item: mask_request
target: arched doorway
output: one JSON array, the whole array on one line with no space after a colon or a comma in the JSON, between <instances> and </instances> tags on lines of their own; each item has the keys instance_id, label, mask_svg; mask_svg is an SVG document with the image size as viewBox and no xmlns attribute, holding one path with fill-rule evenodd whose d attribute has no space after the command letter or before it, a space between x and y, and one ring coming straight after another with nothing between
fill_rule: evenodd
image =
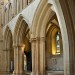
<instances>
[{"instance_id":1,"label":"arched doorway","mask_svg":"<svg viewBox=\"0 0 75 75\"><path fill-rule=\"evenodd\" d=\"M13 45L13 41L12 37L13 39L12 34L8 26L7 25L4 35L4 48L5 60L4 67L5 71L9 73L12 72L13 72L14 68L14 52Z\"/></svg>"},{"instance_id":2,"label":"arched doorway","mask_svg":"<svg viewBox=\"0 0 75 75\"><path fill-rule=\"evenodd\" d=\"M46 27L46 36L45 49L45 54L46 60L45 58L46 64L46 75L51 74L56 74L61 75L59 74L64 75L64 65L63 52L63 48L62 39L61 32L59 26L59 24L55 13L50 19L48 25Z\"/></svg>"},{"instance_id":3,"label":"arched doorway","mask_svg":"<svg viewBox=\"0 0 75 75\"><path fill-rule=\"evenodd\" d=\"M30 30L28 25L25 21L21 15L20 15L15 27L14 34L14 54L15 52L14 57L15 58L14 65L14 73L18 74L16 73L21 74L25 73L32 70L30 68L32 63L31 56L31 49L30 36ZM16 60L17 58L17 62ZM18 60L18 58L19 58L19 59Z\"/></svg>"}]
</instances>

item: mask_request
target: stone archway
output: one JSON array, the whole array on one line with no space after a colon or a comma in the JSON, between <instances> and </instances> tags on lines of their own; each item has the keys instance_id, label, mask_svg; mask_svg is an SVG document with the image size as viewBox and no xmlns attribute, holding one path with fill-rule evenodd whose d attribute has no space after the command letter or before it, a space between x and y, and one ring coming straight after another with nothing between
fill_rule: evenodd
<instances>
[{"instance_id":1,"label":"stone archway","mask_svg":"<svg viewBox=\"0 0 75 75\"><path fill-rule=\"evenodd\" d=\"M52 3L52 5L48 4L46 0L41 0L38 8L35 14L32 27L32 43L33 45L31 46L33 46L35 42L36 46L35 45L36 48L33 47L32 53L35 53L31 55L34 55L32 56L32 60L35 61L33 63L36 63L36 67L35 64L32 65L32 69L33 75L45 75L45 34L46 26L51 16L52 10L56 13L58 19L59 25L61 32L63 44L64 59L64 75L70 75L71 71L70 73L70 66L71 68L70 63L72 63L68 60L70 60L70 55L69 54L70 48L68 48L72 45L70 43L71 41L67 39L70 38L73 42L74 38L74 36L72 40L70 36L69 38L69 32L67 32L68 28L69 28L73 29L72 28L70 25L67 29L67 24L65 22L64 16L61 8L60 3L61 2L57 1L54 0L49 3ZM36 49L36 52L33 50ZM72 30L71 35L73 32Z\"/></svg>"},{"instance_id":2,"label":"stone archway","mask_svg":"<svg viewBox=\"0 0 75 75\"><path fill-rule=\"evenodd\" d=\"M29 44L30 44L30 35L29 30L30 30L28 25L25 21L23 17L20 15L16 24L14 32L14 60L15 58L14 63L14 73L19 74L23 74L24 72L24 52L26 56L27 59L27 55L30 50L31 52L30 48L31 48ZM18 58L19 58L19 59L18 60ZM17 60L16 61L16 59L17 59Z\"/></svg>"},{"instance_id":3,"label":"stone archway","mask_svg":"<svg viewBox=\"0 0 75 75\"><path fill-rule=\"evenodd\" d=\"M2 60L6 62L3 63L3 70L6 72L11 73L9 72L13 71L14 68L11 67L14 67L14 56L13 43L13 39L12 34L8 26L7 25L4 35L4 40L3 38L4 43L4 47L3 52L4 54L3 59L5 60ZM4 56L5 56L5 57L4 58Z\"/></svg>"},{"instance_id":4,"label":"stone archway","mask_svg":"<svg viewBox=\"0 0 75 75\"><path fill-rule=\"evenodd\" d=\"M55 75L53 74L61 75L59 74L63 75L64 73L64 67L63 54L63 49L62 38L61 33L58 22L56 15L55 13L49 21L47 25L46 24L45 36L46 34L45 39L46 39L45 42L45 65L46 75L52 74Z\"/></svg>"}]
</instances>

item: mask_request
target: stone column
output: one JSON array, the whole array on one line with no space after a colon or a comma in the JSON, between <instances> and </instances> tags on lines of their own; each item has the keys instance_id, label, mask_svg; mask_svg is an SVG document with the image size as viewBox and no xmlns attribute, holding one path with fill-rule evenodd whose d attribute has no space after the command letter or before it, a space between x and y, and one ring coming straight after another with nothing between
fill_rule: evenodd
<instances>
[{"instance_id":1,"label":"stone column","mask_svg":"<svg viewBox=\"0 0 75 75\"><path fill-rule=\"evenodd\" d=\"M24 65L23 67L24 63L23 61L24 55L23 46L14 46L14 72L15 74L19 74L19 75L23 73L24 69Z\"/></svg>"},{"instance_id":2,"label":"stone column","mask_svg":"<svg viewBox=\"0 0 75 75\"><path fill-rule=\"evenodd\" d=\"M7 61L8 61L7 57L7 53L8 51L7 50L3 50L2 53L3 53L2 58L2 70L4 73L9 71L7 71L8 69Z\"/></svg>"},{"instance_id":3,"label":"stone column","mask_svg":"<svg viewBox=\"0 0 75 75\"><path fill-rule=\"evenodd\" d=\"M17 13L17 0L14 0L14 4L13 2L14 6L13 5L14 12L14 17Z\"/></svg>"},{"instance_id":4,"label":"stone column","mask_svg":"<svg viewBox=\"0 0 75 75\"><path fill-rule=\"evenodd\" d=\"M45 37L40 37L42 38L38 37L34 39L33 38L31 44L32 42L32 75L45 75Z\"/></svg>"},{"instance_id":5,"label":"stone column","mask_svg":"<svg viewBox=\"0 0 75 75\"><path fill-rule=\"evenodd\" d=\"M2 29L0 28L1 29L0 34L1 34L0 37L0 71L2 71L2 52L3 48L2 50L3 43L2 36Z\"/></svg>"},{"instance_id":6,"label":"stone column","mask_svg":"<svg viewBox=\"0 0 75 75\"><path fill-rule=\"evenodd\" d=\"M8 23L10 19L10 15L8 14L10 14L9 9L10 11L9 7L10 8L8 3L8 10L7 8L8 16Z\"/></svg>"},{"instance_id":7,"label":"stone column","mask_svg":"<svg viewBox=\"0 0 75 75\"><path fill-rule=\"evenodd\" d=\"M11 69L10 58L10 50L8 49L6 54L7 60L6 58L7 62L7 71L9 74L11 70L10 67Z\"/></svg>"},{"instance_id":8,"label":"stone column","mask_svg":"<svg viewBox=\"0 0 75 75\"><path fill-rule=\"evenodd\" d=\"M40 75L40 38L38 36L36 39L36 50L35 54L36 54L35 59L36 63L35 61L36 67L35 66L36 74L36 75Z\"/></svg>"},{"instance_id":9,"label":"stone column","mask_svg":"<svg viewBox=\"0 0 75 75\"><path fill-rule=\"evenodd\" d=\"M45 75L45 37L41 37L40 40L40 75Z\"/></svg>"},{"instance_id":10,"label":"stone column","mask_svg":"<svg viewBox=\"0 0 75 75\"><path fill-rule=\"evenodd\" d=\"M32 75L35 75L36 71L35 73L35 65L36 67L35 63L36 65L35 60L36 58L35 57L36 53L35 55L36 47L36 38L32 38L31 41L31 46L32 50L31 48L32 52Z\"/></svg>"},{"instance_id":11,"label":"stone column","mask_svg":"<svg viewBox=\"0 0 75 75\"><path fill-rule=\"evenodd\" d=\"M12 9L12 18L13 18L15 13L14 9L15 1L13 0L11 1Z\"/></svg>"},{"instance_id":12,"label":"stone column","mask_svg":"<svg viewBox=\"0 0 75 75\"><path fill-rule=\"evenodd\" d=\"M5 24L9 23L8 22L8 17L9 5L7 9L6 7L5 18Z\"/></svg>"},{"instance_id":13,"label":"stone column","mask_svg":"<svg viewBox=\"0 0 75 75\"><path fill-rule=\"evenodd\" d=\"M23 10L27 5L27 0L23 0Z\"/></svg>"},{"instance_id":14,"label":"stone column","mask_svg":"<svg viewBox=\"0 0 75 75\"><path fill-rule=\"evenodd\" d=\"M20 0L20 11L22 11L23 7L22 9L23 4L22 6L23 0Z\"/></svg>"},{"instance_id":15,"label":"stone column","mask_svg":"<svg viewBox=\"0 0 75 75\"><path fill-rule=\"evenodd\" d=\"M13 8L11 2L9 2L8 11L9 11L8 16L9 14L9 21L12 19L13 15L13 10L12 12Z\"/></svg>"},{"instance_id":16,"label":"stone column","mask_svg":"<svg viewBox=\"0 0 75 75\"><path fill-rule=\"evenodd\" d=\"M2 6L2 25L5 25L5 13L4 6Z\"/></svg>"},{"instance_id":17,"label":"stone column","mask_svg":"<svg viewBox=\"0 0 75 75\"><path fill-rule=\"evenodd\" d=\"M1 26L1 25L2 21L1 23L2 14L0 12L0 28Z\"/></svg>"},{"instance_id":18,"label":"stone column","mask_svg":"<svg viewBox=\"0 0 75 75\"><path fill-rule=\"evenodd\" d=\"M17 15L20 11L20 0L17 0Z\"/></svg>"},{"instance_id":19,"label":"stone column","mask_svg":"<svg viewBox=\"0 0 75 75\"><path fill-rule=\"evenodd\" d=\"M28 4L30 4L32 0L28 0Z\"/></svg>"}]
</instances>

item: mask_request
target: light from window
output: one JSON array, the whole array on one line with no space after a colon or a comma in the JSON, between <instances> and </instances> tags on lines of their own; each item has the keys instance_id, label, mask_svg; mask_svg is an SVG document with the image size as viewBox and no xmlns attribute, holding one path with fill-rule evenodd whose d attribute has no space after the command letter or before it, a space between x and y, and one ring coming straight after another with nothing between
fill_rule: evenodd
<instances>
[{"instance_id":1,"label":"light from window","mask_svg":"<svg viewBox=\"0 0 75 75\"><path fill-rule=\"evenodd\" d=\"M57 32L56 35L56 54L60 54L60 32Z\"/></svg>"}]
</instances>

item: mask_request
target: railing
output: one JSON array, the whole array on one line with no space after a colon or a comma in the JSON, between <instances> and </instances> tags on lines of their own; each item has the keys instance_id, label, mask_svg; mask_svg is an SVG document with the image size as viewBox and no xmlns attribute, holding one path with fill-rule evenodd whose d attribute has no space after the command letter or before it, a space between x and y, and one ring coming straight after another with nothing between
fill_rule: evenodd
<instances>
[{"instance_id":1,"label":"railing","mask_svg":"<svg viewBox=\"0 0 75 75\"><path fill-rule=\"evenodd\" d=\"M12 21L12 17L13 18L26 7L28 6L26 5L28 5L33 1L31 0L9 0L7 4L5 5L6 4L2 4L2 12L0 14L0 22L2 26L6 25L11 19Z\"/></svg>"}]
</instances>

